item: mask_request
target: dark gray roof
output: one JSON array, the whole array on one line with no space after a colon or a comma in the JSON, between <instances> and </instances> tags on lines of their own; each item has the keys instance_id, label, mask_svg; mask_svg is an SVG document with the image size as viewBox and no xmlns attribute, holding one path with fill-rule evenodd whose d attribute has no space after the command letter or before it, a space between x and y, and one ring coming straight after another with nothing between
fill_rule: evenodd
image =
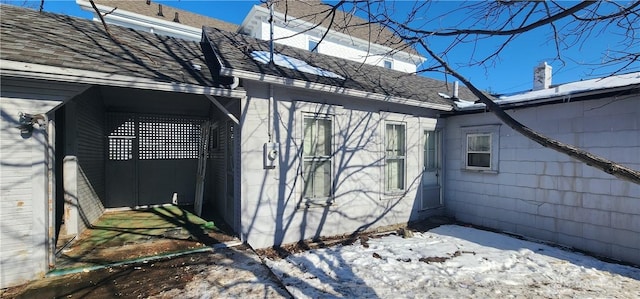
<instances>
[{"instance_id":1,"label":"dark gray roof","mask_svg":"<svg viewBox=\"0 0 640 299\"><path fill-rule=\"evenodd\" d=\"M31 10L3 4L0 10L0 55L1 59L23 62L138 77L163 82L176 82L209 86L216 86L206 65L200 43L142 32L111 25L110 30L122 43L117 42L108 37L101 23L67 16ZM202 71L196 71L190 66L195 63L201 65Z\"/></svg>"},{"instance_id":2,"label":"dark gray roof","mask_svg":"<svg viewBox=\"0 0 640 299\"><path fill-rule=\"evenodd\" d=\"M271 66L253 60L250 54L253 51L269 51L268 42L252 38L241 34L226 32L214 28L204 27L204 34L223 68L246 71L335 86L380 94L387 96L399 97L443 105L452 105L451 101L443 99L438 93L452 94L453 84L417 75L402 72L311 52L282 45L275 44L275 52L284 55L304 61L313 66L341 75L344 79L316 75L278 66ZM459 98L470 99L476 98L466 88L460 87ZM213 65L209 65L213 69L217 69Z\"/></svg>"}]
</instances>

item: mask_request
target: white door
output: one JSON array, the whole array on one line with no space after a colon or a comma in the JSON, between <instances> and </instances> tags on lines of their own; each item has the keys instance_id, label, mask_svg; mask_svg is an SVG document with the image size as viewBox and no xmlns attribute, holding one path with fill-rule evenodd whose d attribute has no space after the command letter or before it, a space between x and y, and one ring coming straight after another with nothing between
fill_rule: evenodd
<instances>
[{"instance_id":1,"label":"white door","mask_svg":"<svg viewBox=\"0 0 640 299\"><path fill-rule=\"evenodd\" d=\"M423 163L423 170L421 188L421 209L426 209L440 207L442 204L441 199L440 176L441 174L440 131L425 130L423 140L424 144Z\"/></svg>"}]
</instances>

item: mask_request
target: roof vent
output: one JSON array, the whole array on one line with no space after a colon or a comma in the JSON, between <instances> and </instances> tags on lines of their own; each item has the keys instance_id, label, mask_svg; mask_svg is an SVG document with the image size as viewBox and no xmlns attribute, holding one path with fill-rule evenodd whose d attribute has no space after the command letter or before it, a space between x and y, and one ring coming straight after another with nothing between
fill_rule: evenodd
<instances>
[{"instance_id":1,"label":"roof vent","mask_svg":"<svg viewBox=\"0 0 640 299\"><path fill-rule=\"evenodd\" d=\"M146 0L146 5L150 5L151 3L151 1L150 0Z\"/></svg>"},{"instance_id":2,"label":"roof vent","mask_svg":"<svg viewBox=\"0 0 640 299\"><path fill-rule=\"evenodd\" d=\"M543 62L534 68L533 90L540 90L549 88L551 86L552 78L552 67L545 62Z\"/></svg>"},{"instance_id":3,"label":"roof vent","mask_svg":"<svg viewBox=\"0 0 640 299\"><path fill-rule=\"evenodd\" d=\"M179 17L179 13L177 12L176 11L174 17L173 21L179 23L180 23Z\"/></svg>"},{"instance_id":4,"label":"roof vent","mask_svg":"<svg viewBox=\"0 0 640 299\"><path fill-rule=\"evenodd\" d=\"M158 11L157 16L165 17L164 16L162 10L162 4L158 4Z\"/></svg>"}]
</instances>

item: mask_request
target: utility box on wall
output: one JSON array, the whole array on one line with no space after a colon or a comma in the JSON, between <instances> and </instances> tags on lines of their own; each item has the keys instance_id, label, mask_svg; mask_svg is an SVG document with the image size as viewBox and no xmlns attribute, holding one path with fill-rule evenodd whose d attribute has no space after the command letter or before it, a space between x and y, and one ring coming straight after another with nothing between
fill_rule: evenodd
<instances>
[{"instance_id":1,"label":"utility box on wall","mask_svg":"<svg viewBox=\"0 0 640 299\"><path fill-rule=\"evenodd\" d=\"M274 143L268 142L270 143L265 143L263 147L263 157L264 169L273 169L276 167L279 155L279 143Z\"/></svg>"}]
</instances>

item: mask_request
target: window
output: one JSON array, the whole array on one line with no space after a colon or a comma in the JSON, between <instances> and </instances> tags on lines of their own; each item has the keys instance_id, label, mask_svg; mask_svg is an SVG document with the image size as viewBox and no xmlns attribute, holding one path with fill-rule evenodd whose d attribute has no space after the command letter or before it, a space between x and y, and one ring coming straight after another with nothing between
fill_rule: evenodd
<instances>
[{"instance_id":1,"label":"window","mask_svg":"<svg viewBox=\"0 0 640 299\"><path fill-rule=\"evenodd\" d=\"M499 145L498 141L499 135L499 125L485 125L487 126L469 127L464 127L463 130L463 155L464 169L471 170L496 172L498 169L498 155Z\"/></svg>"},{"instance_id":2,"label":"window","mask_svg":"<svg viewBox=\"0 0 640 299\"><path fill-rule=\"evenodd\" d=\"M303 180L304 184L303 197L310 200L319 199L325 199L327 204L332 196L331 188L332 184L332 119L328 116L309 115L304 117L303 164Z\"/></svg>"},{"instance_id":3,"label":"window","mask_svg":"<svg viewBox=\"0 0 640 299\"><path fill-rule=\"evenodd\" d=\"M400 123L387 123L385 131L385 190L390 193L403 191L405 187L405 164L406 158L405 129L405 125Z\"/></svg>"},{"instance_id":4,"label":"window","mask_svg":"<svg viewBox=\"0 0 640 299\"><path fill-rule=\"evenodd\" d=\"M424 158L424 171L432 171L438 169L438 151L437 153L438 132L434 131L425 131Z\"/></svg>"},{"instance_id":5,"label":"window","mask_svg":"<svg viewBox=\"0 0 640 299\"><path fill-rule=\"evenodd\" d=\"M467 134L467 167L472 168L482 168L491 169L491 134Z\"/></svg>"},{"instance_id":6,"label":"window","mask_svg":"<svg viewBox=\"0 0 640 299\"><path fill-rule=\"evenodd\" d=\"M384 60L384 68L391 69L392 69L393 65L392 61L388 60Z\"/></svg>"},{"instance_id":7,"label":"window","mask_svg":"<svg viewBox=\"0 0 640 299\"><path fill-rule=\"evenodd\" d=\"M319 42L315 40L309 39L308 42L308 50L313 52L318 54Z\"/></svg>"}]
</instances>

